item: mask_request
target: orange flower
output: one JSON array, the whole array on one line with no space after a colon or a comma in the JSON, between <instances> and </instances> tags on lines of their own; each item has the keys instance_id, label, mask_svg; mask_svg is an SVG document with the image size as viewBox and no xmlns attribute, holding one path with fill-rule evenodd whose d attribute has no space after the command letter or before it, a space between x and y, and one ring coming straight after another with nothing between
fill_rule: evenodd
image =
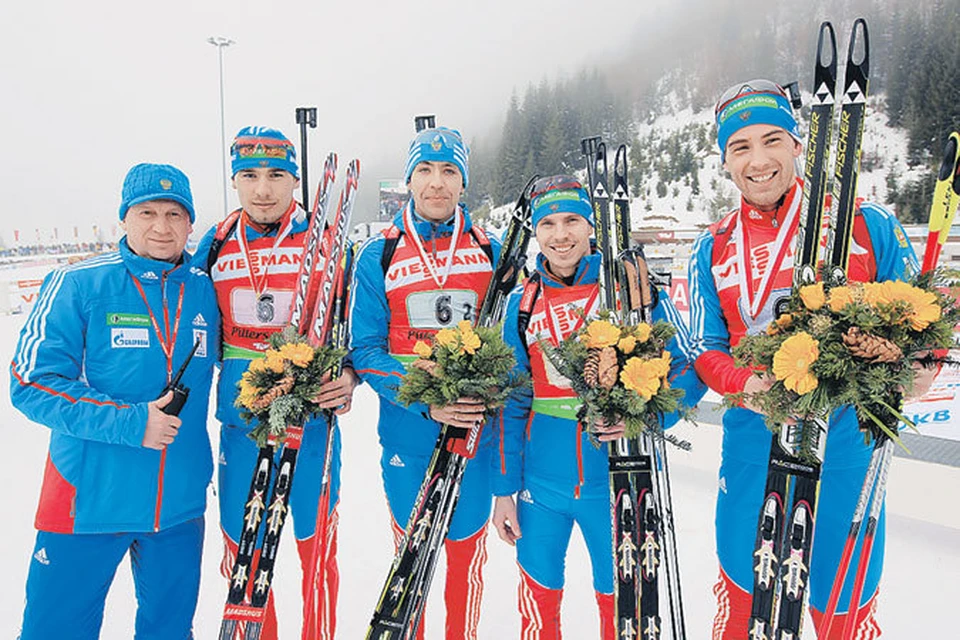
<instances>
[{"instance_id":1,"label":"orange flower","mask_svg":"<svg viewBox=\"0 0 960 640\"><path fill-rule=\"evenodd\" d=\"M825 304L826 300L823 283L818 281L818 283L804 286L799 288L799 294L806 308L812 311L817 311Z\"/></svg>"},{"instance_id":2,"label":"orange flower","mask_svg":"<svg viewBox=\"0 0 960 640\"><path fill-rule=\"evenodd\" d=\"M637 338L631 335L625 337L620 339L617 344L617 347L620 352L625 354L629 354L633 352L636 346L637 342Z\"/></svg>"},{"instance_id":3,"label":"orange flower","mask_svg":"<svg viewBox=\"0 0 960 640\"><path fill-rule=\"evenodd\" d=\"M640 323L636 328L634 333L640 343L646 342L649 338L652 332L652 327L647 323Z\"/></svg>"},{"instance_id":4,"label":"orange flower","mask_svg":"<svg viewBox=\"0 0 960 640\"><path fill-rule=\"evenodd\" d=\"M882 283L864 283L859 285L855 285L854 293L855 297L857 290L862 291L862 299L869 305L875 306L881 303L890 303L891 301L886 294Z\"/></svg>"},{"instance_id":5,"label":"orange flower","mask_svg":"<svg viewBox=\"0 0 960 640\"><path fill-rule=\"evenodd\" d=\"M913 330L922 331L931 323L939 319L941 315L941 310L934 294L901 281L888 281L881 284L880 291L880 300L887 303L906 302L910 307L907 317Z\"/></svg>"},{"instance_id":6,"label":"orange flower","mask_svg":"<svg viewBox=\"0 0 960 640\"><path fill-rule=\"evenodd\" d=\"M248 372L252 374L256 373L260 373L264 372L268 370L266 359L263 357L258 357L258 358L251 360L248 366Z\"/></svg>"},{"instance_id":7,"label":"orange flower","mask_svg":"<svg viewBox=\"0 0 960 640\"><path fill-rule=\"evenodd\" d=\"M661 387L661 377L660 373L662 366L659 357L646 361L636 356L627 360L623 369L620 373L620 379L625 388L632 390L638 394L646 400L650 400Z\"/></svg>"},{"instance_id":8,"label":"orange flower","mask_svg":"<svg viewBox=\"0 0 960 640\"><path fill-rule=\"evenodd\" d=\"M786 388L792 390L801 395L805 394L815 389L818 385L818 379L809 369L819 356L819 342L805 332L799 332L783 342L773 358L773 373L777 380L782 380Z\"/></svg>"},{"instance_id":9,"label":"orange flower","mask_svg":"<svg viewBox=\"0 0 960 640\"><path fill-rule=\"evenodd\" d=\"M286 359L296 366L302 368L307 367L314 357L314 350L309 344L303 343L286 343L280 349L280 354Z\"/></svg>"},{"instance_id":10,"label":"orange flower","mask_svg":"<svg viewBox=\"0 0 960 640\"><path fill-rule=\"evenodd\" d=\"M620 338L620 329L609 322L602 320L594 320L588 325L585 336L586 340L586 346L589 348L601 348L616 345Z\"/></svg>"},{"instance_id":11,"label":"orange flower","mask_svg":"<svg viewBox=\"0 0 960 640\"><path fill-rule=\"evenodd\" d=\"M469 332L463 332L461 335L461 343L462 343L460 351L461 354L465 352L473 355L481 345L481 340L478 334L471 329Z\"/></svg>"},{"instance_id":12,"label":"orange flower","mask_svg":"<svg viewBox=\"0 0 960 640\"><path fill-rule=\"evenodd\" d=\"M417 341L413 348L414 353L422 358L428 358L432 355L432 351L431 347L422 341Z\"/></svg>"},{"instance_id":13,"label":"orange flower","mask_svg":"<svg viewBox=\"0 0 960 640\"><path fill-rule=\"evenodd\" d=\"M792 324L793 320L793 314L785 313L777 318L775 322L778 328L788 328Z\"/></svg>"},{"instance_id":14,"label":"orange flower","mask_svg":"<svg viewBox=\"0 0 960 640\"><path fill-rule=\"evenodd\" d=\"M836 313L840 312L845 306L856 302L856 297L853 290L848 286L833 287L829 292L829 296L828 303L832 311Z\"/></svg>"}]
</instances>

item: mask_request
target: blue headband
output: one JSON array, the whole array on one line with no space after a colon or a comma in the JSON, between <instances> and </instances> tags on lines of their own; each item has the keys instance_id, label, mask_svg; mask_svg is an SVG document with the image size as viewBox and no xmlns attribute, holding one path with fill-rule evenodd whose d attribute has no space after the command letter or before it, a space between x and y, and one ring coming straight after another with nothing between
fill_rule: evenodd
<instances>
[{"instance_id":1,"label":"blue headband","mask_svg":"<svg viewBox=\"0 0 960 640\"><path fill-rule=\"evenodd\" d=\"M469 150L458 131L444 127L425 129L418 133L410 143L404 174L404 182L408 184L417 164L428 161L437 162L448 162L456 165L462 175L464 189L469 185Z\"/></svg>"},{"instance_id":2,"label":"blue headband","mask_svg":"<svg viewBox=\"0 0 960 640\"><path fill-rule=\"evenodd\" d=\"M534 230L543 218L556 213L570 213L582 216L593 226L593 210L591 201L585 189L573 178L565 176L555 176L539 181L535 188L535 194L531 201L532 211L532 219ZM537 186L545 182L546 186L544 190L539 190Z\"/></svg>"},{"instance_id":3,"label":"blue headband","mask_svg":"<svg viewBox=\"0 0 960 640\"><path fill-rule=\"evenodd\" d=\"M797 141L801 141L799 130L790 103L786 97L773 93L757 92L746 94L731 101L717 114L718 142L722 158L725 158L726 147L729 140L736 132L748 126L759 124L766 124L782 128Z\"/></svg>"}]
</instances>

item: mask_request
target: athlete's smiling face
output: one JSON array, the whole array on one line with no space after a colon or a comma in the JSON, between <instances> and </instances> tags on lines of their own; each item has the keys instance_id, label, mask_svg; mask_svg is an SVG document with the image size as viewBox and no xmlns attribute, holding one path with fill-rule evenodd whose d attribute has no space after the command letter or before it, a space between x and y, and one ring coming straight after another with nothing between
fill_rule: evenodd
<instances>
[{"instance_id":1,"label":"athlete's smiling face","mask_svg":"<svg viewBox=\"0 0 960 640\"><path fill-rule=\"evenodd\" d=\"M233 177L233 185L237 192L241 205L251 220L259 224L271 224L280 220L289 208L293 198L293 192L299 185L299 180L287 171L272 167L258 167L239 170Z\"/></svg>"},{"instance_id":2,"label":"athlete's smiling face","mask_svg":"<svg viewBox=\"0 0 960 640\"><path fill-rule=\"evenodd\" d=\"M745 127L732 135L726 145L724 166L746 201L759 210L768 211L775 209L783 196L793 186L796 175L794 161L802 153L802 146L782 128L765 124L758 124Z\"/></svg>"},{"instance_id":3,"label":"athlete's smiling face","mask_svg":"<svg viewBox=\"0 0 960 640\"><path fill-rule=\"evenodd\" d=\"M549 264L550 271L556 276L563 278L573 276L581 259L590 253L589 239L594 229L582 215L562 211L544 217L539 222L535 230L535 235L541 251Z\"/></svg>"},{"instance_id":4,"label":"athlete's smiling face","mask_svg":"<svg viewBox=\"0 0 960 640\"><path fill-rule=\"evenodd\" d=\"M463 190L463 177L458 167L454 164L447 162L424 161L417 164L411 175L408 186L414 201L415 211L424 218L436 222L445 221L453 215Z\"/></svg>"},{"instance_id":5,"label":"athlete's smiling face","mask_svg":"<svg viewBox=\"0 0 960 640\"><path fill-rule=\"evenodd\" d=\"M193 229L189 214L183 206L176 202L168 200L153 200L131 206L120 224L125 231L128 245L133 252L142 257L176 263L181 257L188 238Z\"/></svg>"}]
</instances>

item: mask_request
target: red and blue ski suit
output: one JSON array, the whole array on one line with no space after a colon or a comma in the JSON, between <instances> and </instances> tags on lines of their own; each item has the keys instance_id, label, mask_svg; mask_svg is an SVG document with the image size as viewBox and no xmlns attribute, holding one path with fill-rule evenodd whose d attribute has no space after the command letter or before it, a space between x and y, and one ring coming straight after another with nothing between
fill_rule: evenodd
<instances>
[{"instance_id":1,"label":"red and blue ski suit","mask_svg":"<svg viewBox=\"0 0 960 640\"><path fill-rule=\"evenodd\" d=\"M516 371L531 375L533 387L512 394L498 423L499 452L494 461L493 489L495 496L518 496L517 516L523 536L515 542L521 575L519 598L523 638L560 638L560 600L564 583L564 561L574 522L579 526L590 554L594 585L601 618L601 638L614 640L615 630L613 604L613 559L607 446L596 447L576 415L581 404L568 379L562 377L544 356L538 340L549 339L554 345L582 325L581 312L588 318L599 312L599 288L600 254L594 253L582 258L569 284L559 281L545 267L543 254L536 256L541 287L519 285L508 298L503 328L504 340L513 348L517 361ZM670 322L678 331L667 347L672 355L670 384L685 390L684 405L695 406L706 389L690 365L690 345L686 328L668 295L661 292L652 319ZM521 336L518 321L522 308L530 312L529 323ZM666 416L666 427L675 424L677 415ZM529 296L537 295L531 306Z\"/></svg>"},{"instance_id":2,"label":"red and blue ski suit","mask_svg":"<svg viewBox=\"0 0 960 640\"><path fill-rule=\"evenodd\" d=\"M776 302L790 294L793 272L793 253L802 188L799 179L776 212L758 212L745 202L699 237L693 248L689 272L691 303L691 331L696 351L695 369L710 388L722 394L742 391L751 371L735 366L730 351L744 335L762 332L773 318ZM730 408L724 413L722 450L716 518L716 540L721 576L714 590L719 602L713 630L713 639L746 639L751 605L753 557L757 523L764 495L771 436L760 415L744 408ZM810 603L816 623L824 610L872 450L859 430L854 410L836 411L829 424L816 518L810 573ZM860 202L855 216L848 272L850 281L881 281L907 278L918 270L916 257L899 222L882 207ZM880 634L873 613L883 563L884 518L881 514L858 618L859 638L874 638ZM752 315L749 309L751 300L756 299L763 273L771 268L768 296ZM778 231L789 218L794 221L780 242L781 253L776 250ZM840 603L849 603L851 580L847 581ZM839 633L844 625L835 623L833 629ZM754 276L747 282L744 270Z\"/></svg>"},{"instance_id":3,"label":"red and blue ski suit","mask_svg":"<svg viewBox=\"0 0 960 640\"><path fill-rule=\"evenodd\" d=\"M206 493L212 474L212 453L207 431L207 409L213 370L219 346L219 318L212 285L206 274L182 262L177 265L134 255L123 238L118 250L53 271L45 278L36 304L25 322L11 367L11 400L27 417L50 428L50 444L35 523L38 533L27 583L27 602L21 638L25 640L56 638L93 639L99 637L105 598L119 563L129 550L137 592L136 638L143 639L192 638L192 621L198 595ZM162 451L143 447L149 403L161 396L173 373L183 365L195 341L201 342L181 381L191 392L179 415L182 422L175 440Z\"/></svg>"},{"instance_id":4,"label":"red and blue ski suit","mask_svg":"<svg viewBox=\"0 0 960 640\"><path fill-rule=\"evenodd\" d=\"M266 228L250 223L245 212L225 237L210 271L223 319L222 367L218 381L216 417L220 421L219 486L220 520L226 548L220 572L228 578L233 567L243 526L244 509L259 448L248 436L253 426L243 421L235 404L240 379L252 359L259 358L268 347L270 337L288 324L299 270L307 237L308 221L305 211L294 201L290 208L276 224ZM327 434L326 417L317 415L305 423L289 504L302 570L302 591L308 593L311 577L319 571L319 566L311 566ZM334 419L330 487L329 523L325 558L316 558L316 564L325 564L324 583L320 587L328 618L318 621L323 637L333 637L339 577L337 562L337 512L340 482L340 432ZM258 293L272 296L275 311L272 319L266 322L256 316L257 294L253 282L264 288ZM195 263L206 269L212 244L217 231L217 226L203 236L195 256ZM266 621L261 638L275 640L277 633L273 594L271 590ZM241 232L246 234L246 252L237 238ZM321 258L315 262L315 269L321 270L324 262ZM279 464L281 450L278 446L274 465ZM266 527L261 526L260 537L262 542ZM307 638L313 639L315 631L311 629ZM229 218L220 225L234 223Z\"/></svg>"},{"instance_id":5,"label":"red and blue ski suit","mask_svg":"<svg viewBox=\"0 0 960 640\"><path fill-rule=\"evenodd\" d=\"M438 438L440 425L429 417L429 407L421 403L405 407L397 402L397 390L406 365L416 359L413 348L417 341L429 341L437 331L465 319L473 321L486 292L500 249L500 242L473 225L468 214L460 208L454 215L463 217L459 236L453 239L454 219L435 224L415 215L412 199L407 210L399 213L384 234L370 239L358 252L351 290L350 327L350 352L358 375L374 389L380 398L378 433L382 447L381 470L396 539L402 536ZM476 639L483 585L482 571L486 558L486 526L491 513L490 460L493 450L491 428L483 428L476 456L466 466L458 502L445 543L447 570L445 597L447 613L446 639ZM429 253L440 272L450 266L447 278L440 287L432 277L409 234L418 233L424 250ZM389 264L384 271L383 256L390 237L396 242ZM452 241L457 246L451 266L446 258ZM422 637L424 626L421 622L417 637ZM408 228L405 216L416 228Z\"/></svg>"}]
</instances>

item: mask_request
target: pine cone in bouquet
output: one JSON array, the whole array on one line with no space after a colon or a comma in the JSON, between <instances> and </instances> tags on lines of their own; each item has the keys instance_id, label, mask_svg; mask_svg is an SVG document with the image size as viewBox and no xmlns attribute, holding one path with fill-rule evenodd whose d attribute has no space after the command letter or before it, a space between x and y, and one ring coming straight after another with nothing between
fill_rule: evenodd
<instances>
[{"instance_id":1,"label":"pine cone in bouquet","mask_svg":"<svg viewBox=\"0 0 960 640\"><path fill-rule=\"evenodd\" d=\"M282 378L269 390L251 404L250 411L257 412L264 410L276 399L289 393L293 388L296 378L292 375L287 375Z\"/></svg>"},{"instance_id":2,"label":"pine cone in bouquet","mask_svg":"<svg viewBox=\"0 0 960 640\"><path fill-rule=\"evenodd\" d=\"M598 386L599 382L599 365L601 348L588 349L588 354L584 366L584 381L588 386L593 388Z\"/></svg>"},{"instance_id":3,"label":"pine cone in bouquet","mask_svg":"<svg viewBox=\"0 0 960 640\"><path fill-rule=\"evenodd\" d=\"M852 355L868 361L878 363L888 363L900 360L903 355L902 350L896 344L885 338L863 332L860 328L855 326L849 328L842 336L843 341Z\"/></svg>"},{"instance_id":4,"label":"pine cone in bouquet","mask_svg":"<svg viewBox=\"0 0 960 640\"><path fill-rule=\"evenodd\" d=\"M619 369L616 352L614 347L605 347L599 351L597 370L597 377L598 385L606 389L611 389L615 386L618 379Z\"/></svg>"}]
</instances>

